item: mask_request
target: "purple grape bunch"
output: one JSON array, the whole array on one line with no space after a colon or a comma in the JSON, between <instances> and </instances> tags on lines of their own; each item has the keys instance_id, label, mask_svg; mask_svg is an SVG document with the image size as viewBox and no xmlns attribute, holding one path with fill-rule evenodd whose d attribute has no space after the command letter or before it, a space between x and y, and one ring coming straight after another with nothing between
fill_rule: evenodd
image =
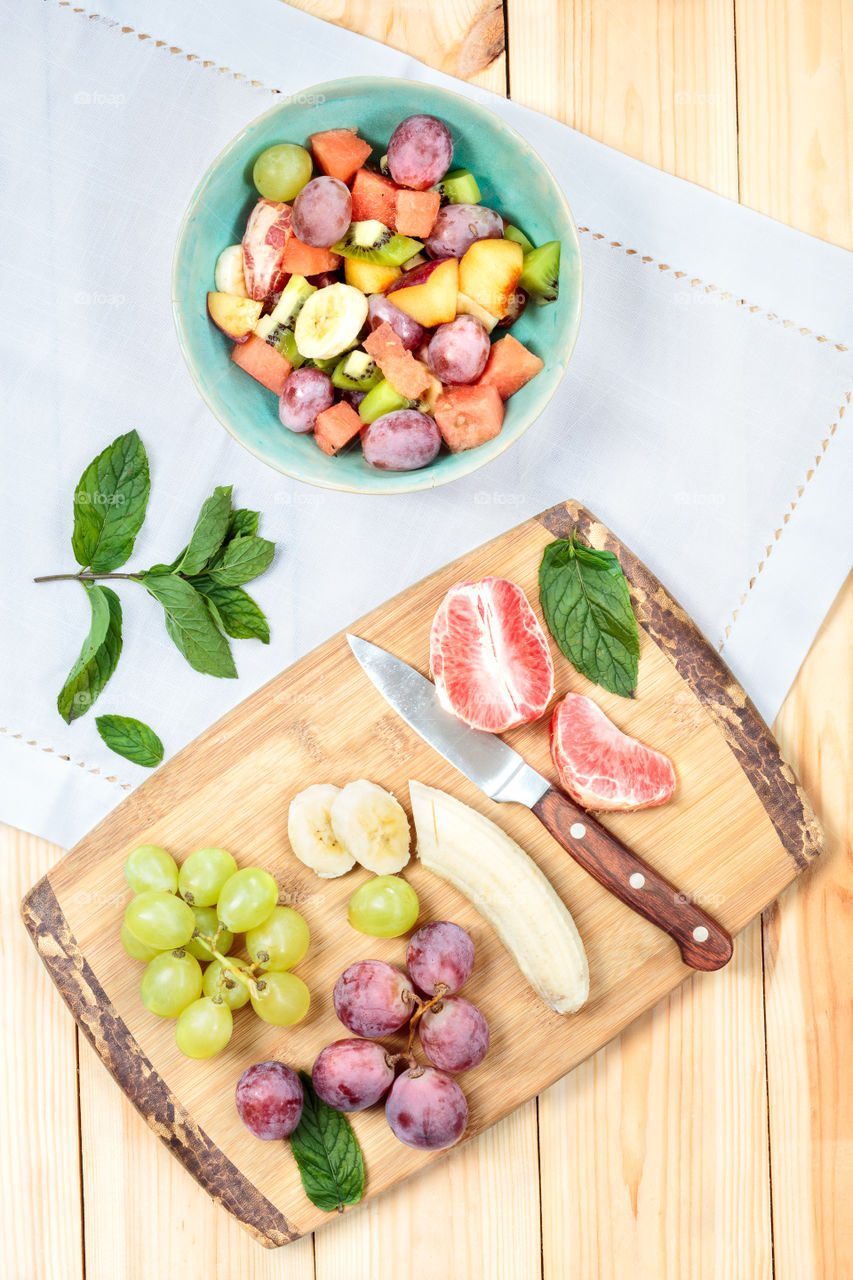
<instances>
[{"instance_id":1,"label":"purple grape bunch","mask_svg":"<svg viewBox=\"0 0 853 1280\"><path fill-rule=\"evenodd\" d=\"M450 921L435 921L421 928L411 937L406 956L407 973L383 960L356 961L341 974L334 989L334 1007L339 1019L355 1038L337 1040L320 1051L311 1072L315 1093L332 1108L347 1112L360 1111L386 1098L385 1115L393 1134L404 1144L418 1149L439 1150L453 1145L463 1136L469 1118L466 1096L453 1076L477 1066L487 1054L490 1036L487 1021L475 1005L457 994L473 971L475 952L469 933ZM409 1024L409 1042L404 1053L390 1053L378 1041ZM420 1064L411 1051L416 1034L428 1065Z\"/></svg>"}]
</instances>

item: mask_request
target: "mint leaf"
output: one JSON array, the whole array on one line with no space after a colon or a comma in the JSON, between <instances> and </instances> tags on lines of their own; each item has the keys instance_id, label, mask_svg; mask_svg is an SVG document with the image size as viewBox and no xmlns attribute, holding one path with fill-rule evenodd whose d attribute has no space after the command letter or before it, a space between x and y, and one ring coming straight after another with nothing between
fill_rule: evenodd
<instances>
[{"instance_id":1,"label":"mint leaf","mask_svg":"<svg viewBox=\"0 0 853 1280\"><path fill-rule=\"evenodd\" d=\"M134 718L117 715L103 715L96 718L95 723L100 736L108 747L117 754L135 763L148 768L156 767L163 760L164 750L163 745L157 734L144 723Z\"/></svg>"},{"instance_id":2,"label":"mint leaf","mask_svg":"<svg viewBox=\"0 0 853 1280\"><path fill-rule=\"evenodd\" d=\"M625 697L631 696L636 688L639 652L639 639L627 582L616 555L583 545L573 533L569 540L558 540L545 547L539 573L540 601L547 624L562 652L582 675L609 691Z\"/></svg>"},{"instance_id":3,"label":"mint leaf","mask_svg":"<svg viewBox=\"0 0 853 1280\"><path fill-rule=\"evenodd\" d=\"M252 536L238 536L226 544L221 561L209 568L208 573L220 586L238 586L260 575L269 567L275 552L275 544L263 538Z\"/></svg>"},{"instance_id":4,"label":"mint leaf","mask_svg":"<svg viewBox=\"0 0 853 1280\"><path fill-rule=\"evenodd\" d=\"M269 626L265 616L259 606L242 588L235 586L223 586L206 574L192 579L192 585L204 596L212 610L215 622L232 638L258 638L265 644L269 643L270 637Z\"/></svg>"},{"instance_id":5,"label":"mint leaf","mask_svg":"<svg viewBox=\"0 0 853 1280\"><path fill-rule=\"evenodd\" d=\"M189 576L200 573L210 559L221 547L228 533L231 520L231 500L232 486L214 488L214 492L203 504L188 546L174 567L179 571Z\"/></svg>"},{"instance_id":6,"label":"mint leaf","mask_svg":"<svg viewBox=\"0 0 853 1280\"><path fill-rule=\"evenodd\" d=\"M290 1137L291 1149L298 1165L305 1194L314 1205L324 1211L343 1210L344 1206L358 1203L363 1195L365 1176L362 1152L346 1115L329 1107L316 1095L309 1075L305 1072L299 1072L305 1097L301 1121Z\"/></svg>"},{"instance_id":7,"label":"mint leaf","mask_svg":"<svg viewBox=\"0 0 853 1280\"><path fill-rule=\"evenodd\" d=\"M255 536L258 530L260 513L244 508L239 508L232 511L226 542L238 536Z\"/></svg>"},{"instance_id":8,"label":"mint leaf","mask_svg":"<svg viewBox=\"0 0 853 1280\"><path fill-rule=\"evenodd\" d=\"M144 521L150 485L147 455L136 430L114 440L85 470L75 490L72 546L77 563L98 573L110 572L125 563L132 551L136 536Z\"/></svg>"},{"instance_id":9,"label":"mint leaf","mask_svg":"<svg viewBox=\"0 0 853 1280\"><path fill-rule=\"evenodd\" d=\"M166 615L165 621L167 633L193 668L199 672L225 678L236 678L237 674L228 642L216 626L203 598L188 581L176 575L144 574L141 579L149 592L162 606Z\"/></svg>"},{"instance_id":10,"label":"mint leaf","mask_svg":"<svg viewBox=\"0 0 853 1280\"><path fill-rule=\"evenodd\" d=\"M111 589L85 584L92 613L89 633L84 643L79 657L69 673L57 699L59 713L67 723L85 714L97 699L116 667L122 646L121 630L122 614L119 598Z\"/></svg>"}]
</instances>

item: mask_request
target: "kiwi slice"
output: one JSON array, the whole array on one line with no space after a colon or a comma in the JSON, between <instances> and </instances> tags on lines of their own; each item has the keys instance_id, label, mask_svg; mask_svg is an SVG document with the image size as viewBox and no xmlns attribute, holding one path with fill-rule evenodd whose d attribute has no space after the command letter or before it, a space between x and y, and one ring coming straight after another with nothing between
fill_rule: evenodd
<instances>
[{"instance_id":1,"label":"kiwi slice","mask_svg":"<svg viewBox=\"0 0 853 1280\"><path fill-rule=\"evenodd\" d=\"M355 390L367 392L382 381L382 373L371 357L363 350L355 349L339 360L331 376L333 385L342 390Z\"/></svg>"},{"instance_id":2,"label":"kiwi slice","mask_svg":"<svg viewBox=\"0 0 853 1280\"><path fill-rule=\"evenodd\" d=\"M275 335L275 341L271 343L278 351L288 359L293 368L300 368L306 360L297 349L293 331L290 327L278 326L267 339L269 343L271 337Z\"/></svg>"},{"instance_id":3,"label":"kiwi slice","mask_svg":"<svg viewBox=\"0 0 853 1280\"><path fill-rule=\"evenodd\" d=\"M257 336L262 338L289 359L294 368L299 368L305 359L298 354L293 336L293 328L302 305L317 289L302 276L293 274L288 281L277 304L268 315L261 317L255 331Z\"/></svg>"},{"instance_id":4,"label":"kiwi slice","mask_svg":"<svg viewBox=\"0 0 853 1280\"><path fill-rule=\"evenodd\" d=\"M481 199L481 193L475 178L471 172L463 168L450 172L437 184L432 189L440 194L442 204L478 204Z\"/></svg>"},{"instance_id":5,"label":"kiwi slice","mask_svg":"<svg viewBox=\"0 0 853 1280\"><path fill-rule=\"evenodd\" d=\"M304 366L312 368L316 368L322 372L331 375L339 362L340 356L336 356L329 358L318 358L320 359L309 358L304 360Z\"/></svg>"},{"instance_id":6,"label":"kiwi slice","mask_svg":"<svg viewBox=\"0 0 853 1280\"><path fill-rule=\"evenodd\" d=\"M384 414L411 407L411 402L396 391L387 380L383 379L372 388L366 395L359 406L358 413L363 422L369 424Z\"/></svg>"},{"instance_id":7,"label":"kiwi slice","mask_svg":"<svg viewBox=\"0 0 853 1280\"><path fill-rule=\"evenodd\" d=\"M504 230L504 238L520 244L525 254L531 252L534 247L530 240L515 226L508 224Z\"/></svg>"},{"instance_id":8,"label":"kiwi slice","mask_svg":"<svg viewBox=\"0 0 853 1280\"><path fill-rule=\"evenodd\" d=\"M537 305L545 305L556 300L559 292L559 273L561 245L559 241L551 241L524 254L523 269L518 284L524 289Z\"/></svg>"},{"instance_id":9,"label":"kiwi slice","mask_svg":"<svg viewBox=\"0 0 853 1280\"><path fill-rule=\"evenodd\" d=\"M424 248L422 242L394 233L378 220L353 221L344 237L332 247L332 251L350 259L386 266L399 266Z\"/></svg>"}]
</instances>

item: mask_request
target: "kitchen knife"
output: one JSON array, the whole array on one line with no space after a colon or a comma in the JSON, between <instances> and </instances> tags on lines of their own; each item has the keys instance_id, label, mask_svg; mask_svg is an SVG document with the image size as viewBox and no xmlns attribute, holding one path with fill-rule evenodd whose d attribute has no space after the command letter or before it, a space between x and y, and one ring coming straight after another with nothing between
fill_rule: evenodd
<instances>
[{"instance_id":1,"label":"kitchen knife","mask_svg":"<svg viewBox=\"0 0 853 1280\"><path fill-rule=\"evenodd\" d=\"M384 699L420 737L495 802L517 802L529 808L571 857L623 903L671 936L678 945L684 963L695 969L708 971L722 968L732 956L733 943L728 933L678 889L627 848L588 813L529 766L519 754L494 734L470 728L441 707L434 684L405 662L368 641L350 634L346 636L356 659Z\"/></svg>"}]
</instances>

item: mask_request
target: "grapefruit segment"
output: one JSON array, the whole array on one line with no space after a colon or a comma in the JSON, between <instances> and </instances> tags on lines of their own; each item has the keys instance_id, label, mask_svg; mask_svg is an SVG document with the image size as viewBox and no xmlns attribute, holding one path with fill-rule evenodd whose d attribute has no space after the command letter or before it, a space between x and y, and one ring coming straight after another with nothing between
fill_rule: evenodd
<instances>
[{"instance_id":1,"label":"grapefruit segment","mask_svg":"<svg viewBox=\"0 0 853 1280\"><path fill-rule=\"evenodd\" d=\"M430 665L441 705L469 726L497 733L541 717L554 691L554 670L547 639L522 589L508 580L488 577L478 582L459 582L448 591L434 619L431 632Z\"/></svg>"},{"instance_id":2,"label":"grapefruit segment","mask_svg":"<svg viewBox=\"0 0 853 1280\"><path fill-rule=\"evenodd\" d=\"M620 731L589 697L569 693L556 707L551 720L550 735L551 755L564 789L578 803L593 811L630 811L661 805L670 799L676 787L675 771L670 758Z\"/></svg>"}]
</instances>

